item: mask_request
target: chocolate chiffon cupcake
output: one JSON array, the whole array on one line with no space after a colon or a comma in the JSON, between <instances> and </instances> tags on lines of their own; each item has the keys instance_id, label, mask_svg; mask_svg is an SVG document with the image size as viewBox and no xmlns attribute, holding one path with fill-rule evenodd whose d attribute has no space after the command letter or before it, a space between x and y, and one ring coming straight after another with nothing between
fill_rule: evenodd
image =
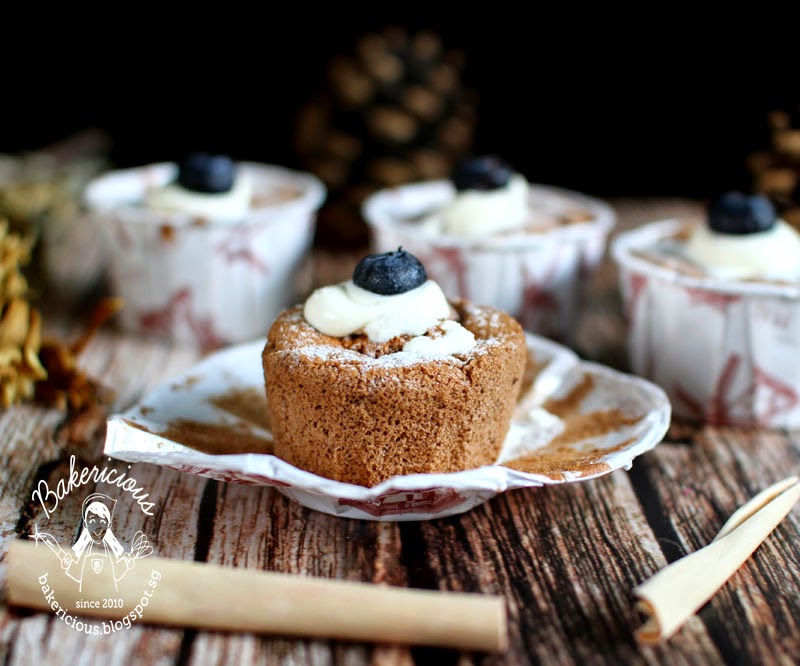
<instances>
[{"instance_id":1,"label":"chocolate chiffon cupcake","mask_svg":"<svg viewBox=\"0 0 800 666\"><path fill-rule=\"evenodd\" d=\"M447 302L437 285L428 280L420 263L410 254L401 251L367 257L356 269L353 281L316 291L305 304L283 312L271 327L262 357L276 454L296 466L322 476L369 487L396 475L456 471L492 464L500 452L520 389L526 360L526 346L522 329L512 317L493 308L473 306L465 301Z\"/></svg>"}]
</instances>

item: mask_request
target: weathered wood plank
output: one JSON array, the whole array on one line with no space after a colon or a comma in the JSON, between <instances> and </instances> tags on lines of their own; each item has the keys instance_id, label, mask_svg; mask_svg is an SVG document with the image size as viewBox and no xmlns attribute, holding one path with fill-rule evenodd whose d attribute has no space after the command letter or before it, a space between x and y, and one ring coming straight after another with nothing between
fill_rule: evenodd
<instances>
[{"instance_id":1,"label":"weathered wood plank","mask_svg":"<svg viewBox=\"0 0 800 666\"><path fill-rule=\"evenodd\" d=\"M0 554L4 557L10 540L20 531L27 533L35 523L58 538L60 543L71 545L80 521L80 504L93 488L65 500L50 521L44 520L41 508L31 501L31 494L40 477L54 486L69 470L66 451L51 441L51 434L63 416L58 411L25 406L6 410L0 414L0 479L3 491L0 501ZM172 664L180 646L182 631L137 628L109 637L85 637L45 614L21 618L4 607L0 612L3 662L9 664L103 662L127 663L132 655L142 656L144 664L160 660ZM80 358L88 371L116 390L115 408L124 407L155 383L190 365L197 357L197 352L162 343L127 337L115 332L101 332ZM196 521L196 506L192 499L200 496L203 481L151 466L133 466L132 473L159 503L160 513L153 518L146 518L138 511L128 511L121 505L114 518L115 528L120 535L133 534L140 529L152 538L157 548L166 548L166 555L180 557L182 548L194 548L192 532L186 526ZM86 462L101 461L102 441L98 439L82 451ZM162 506L158 498L172 498L169 509ZM0 562L0 583L4 583L5 568ZM114 462L113 467L125 469L126 465ZM62 332L69 332L70 327L62 327Z\"/></svg>"},{"instance_id":2,"label":"weathered wood plank","mask_svg":"<svg viewBox=\"0 0 800 666\"><path fill-rule=\"evenodd\" d=\"M26 643L25 637L18 637L19 625L15 616L11 615L5 605L5 589L6 569L3 561L5 557L9 540L16 537L17 526L28 500L40 465L54 460L60 455L50 440L50 434L62 417L59 413L30 406L22 406L0 412L0 508L0 586L3 605L0 609L0 660L7 663L15 645L20 650L30 653L31 649ZM44 635L50 619L43 615L30 618L31 630L38 636L34 642L38 645Z\"/></svg>"},{"instance_id":3,"label":"weathered wood plank","mask_svg":"<svg viewBox=\"0 0 800 666\"><path fill-rule=\"evenodd\" d=\"M626 474L620 472L592 483L518 491L493 499L489 504L465 515L417 525L425 550L424 565L438 588L502 594L508 599L512 650L505 657L477 655L464 663L498 664L503 663L581 664L658 663L670 656L671 663L697 661L716 663L720 657L699 621L693 621L687 633L667 648L641 650L633 641L633 631L640 621L631 604L630 589L666 564L657 542L644 520Z\"/></svg>"},{"instance_id":4,"label":"weathered wood plank","mask_svg":"<svg viewBox=\"0 0 800 666\"><path fill-rule=\"evenodd\" d=\"M48 521L39 510L35 510L22 529L30 529L36 521L40 529L51 534L66 548L74 542L80 521L81 504L85 496L94 491L106 492L119 500L111 523L123 546L129 547L131 538L139 530L145 533L153 544L157 554L182 559L193 559L195 551L197 518L204 480L148 465L132 465L129 472L149 493L158 506L154 516L144 515L127 495L105 484L89 485L66 498ZM40 629L37 616L19 619L14 649L9 664L40 663L106 663L106 655L118 655L121 660L107 663L152 663L153 658L167 659L166 663L172 663L179 653L184 632L180 630L160 629L137 625L109 635L84 636L57 620L49 618L46 643L38 645L36 653L19 650L15 647L36 643ZM46 478L52 486L68 473L68 463L64 461L51 469ZM120 463L110 463L116 469L125 470L127 465ZM102 622L87 620L86 625L102 627ZM147 566L147 560L140 560L136 566ZM58 560L54 557L54 567L58 567Z\"/></svg>"},{"instance_id":5,"label":"weathered wood plank","mask_svg":"<svg viewBox=\"0 0 800 666\"><path fill-rule=\"evenodd\" d=\"M646 457L636 480L638 492L653 497L661 507L663 520L653 527L669 545L670 560L709 543L729 515L759 491L790 474L800 471L799 435L788 436L782 433L705 427L697 431L690 445L661 445L655 455ZM794 663L800 651L800 508L796 508L701 612L700 616L717 648L729 663Z\"/></svg>"},{"instance_id":6,"label":"weathered wood plank","mask_svg":"<svg viewBox=\"0 0 800 666\"><path fill-rule=\"evenodd\" d=\"M331 578L405 585L405 572L398 564L401 546L397 524L368 522L339 519L303 508L270 489L226 484L215 484L214 512L207 560L217 563ZM208 632L197 634L191 647L189 664L221 663L238 665L244 655L256 662L280 662L306 664L342 663L347 664L379 663L384 664L408 664L408 649L348 644L317 640L287 640L249 635L227 636Z\"/></svg>"},{"instance_id":7,"label":"weathered wood plank","mask_svg":"<svg viewBox=\"0 0 800 666\"><path fill-rule=\"evenodd\" d=\"M130 336L114 330L102 330L81 356L81 362L90 374L98 379L113 390L115 399L111 407L113 411L125 409L139 399L143 394L194 364L200 357L200 353L195 349L161 341L155 341L146 337Z\"/></svg>"}]
</instances>

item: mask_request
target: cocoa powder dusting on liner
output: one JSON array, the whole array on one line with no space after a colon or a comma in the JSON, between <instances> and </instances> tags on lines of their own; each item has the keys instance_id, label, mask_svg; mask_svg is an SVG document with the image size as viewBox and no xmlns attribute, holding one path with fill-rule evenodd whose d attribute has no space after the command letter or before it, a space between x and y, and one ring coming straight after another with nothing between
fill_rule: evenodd
<instances>
[{"instance_id":1,"label":"cocoa powder dusting on liner","mask_svg":"<svg viewBox=\"0 0 800 666\"><path fill-rule=\"evenodd\" d=\"M708 273L688 260L683 258L647 250L636 250L631 252L632 255L656 265L682 273L694 277L706 277Z\"/></svg>"},{"instance_id":2,"label":"cocoa powder dusting on liner","mask_svg":"<svg viewBox=\"0 0 800 666\"><path fill-rule=\"evenodd\" d=\"M302 190L295 187L287 186L281 186L269 192L259 193L254 194L251 198L250 207L256 209L288 202L298 198L303 194Z\"/></svg>"},{"instance_id":3,"label":"cocoa powder dusting on liner","mask_svg":"<svg viewBox=\"0 0 800 666\"><path fill-rule=\"evenodd\" d=\"M567 418L564 423L565 427L564 431L550 442L548 446L556 448L567 446L575 450L575 444L591 438L601 437L621 428L637 424L643 417L626 417L618 408L573 415ZM619 450L626 445L618 445L612 448L598 450L602 453L606 453Z\"/></svg>"},{"instance_id":4,"label":"cocoa powder dusting on liner","mask_svg":"<svg viewBox=\"0 0 800 666\"><path fill-rule=\"evenodd\" d=\"M523 472L545 476L557 481L565 479L564 467L569 466L571 475L581 478L597 475L611 470L610 466L601 460L602 456L628 447L635 440L629 439L613 447L606 449L600 449L592 447L583 451L573 446L563 445L556 447L551 443L536 452L536 456L527 456L503 463L503 466Z\"/></svg>"},{"instance_id":5,"label":"cocoa powder dusting on liner","mask_svg":"<svg viewBox=\"0 0 800 666\"><path fill-rule=\"evenodd\" d=\"M173 226L166 224L160 226L159 230L160 238L163 243L170 243L175 240L175 229Z\"/></svg>"},{"instance_id":6,"label":"cocoa powder dusting on liner","mask_svg":"<svg viewBox=\"0 0 800 666\"><path fill-rule=\"evenodd\" d=\"M133 419L123 418L122 421L128 426L149 434L156 434L152 430L140 423Z\"/></svg>"},{"instance_id":7,"label":"cocoa powder dusting on liner","mask_svg":"<svg viewBox=\"0 0 800 666\"><path fill-rule=\"evenodd\" d=\"M174 391L186 390L190 389L202 379L202 377L194 375L190 375L183 378L182 382L175 382L170 385L170 389Z\"/></svg>"},{"instance_id":8,"label":"cocoa powder dusting on liner","mask_svg":"<svg viewBox=\"0 0 800 666\"><path fill-rule=\"evenodd\" d=\"M594 382L587 375L568 395L553 402L546 408L564 419L564 431L547 444L528 455L503 463L507 467L529 473L541 474L556 480L564 479L564 475L561 470L569 469L571 473L581 477L596 475L610 470L610 466L602 461L603 456L626 449L634 440L629 439L612 447L602 448L580 443L585 441L602 437L622 427L632 426L641 421L642 417L628 417L618 409L603 410L581 414L579 410L583 397L591 390Z\"/></svg>"},{"instance_id":9,"label":"cocoa powder dusting on liner","mask_svg":"<svg viewBox=\"0 0 800 666\"><path fill-rule=\"evenodd\" d=\"M594 387L594 380L592 376L585 373L580 382L573 387L568 394L562 397L549 399L544 405L544 409L554 415L564 419L568 418L572 415L580 413L580 406L587 395L591 392Z\"/></svg>"},{"instance_id":10,"label":"cocoa powder dusting on liner","mask_svg":"<svg viewBox=\"0 0 800 666\"><path fill-rule=\"evenodd\" d=\"M170 422L169 426L163 431L155 432L143 425L126 419L128 425L140 430L211 455L250 453L273 454L273 443L271 439L260 435L254 434L247 423L241 422L233 424L213 424L181 419Z\"/></svg>"},{"instance_id":11,"label":"cocoa powder dusting on liner","mask_svg":"<svg viewBox=\"0 0 800 666\"><path fill-rule=\"evenodd\" d=\"M576 477L581 478L603 474L611 469L609 465L600 461L596 455L577 456L572 449L565 449L565 451L559 452L552 456L545 456L537 460L518 459L504 463L504 466L524 473L535 474L547 477L555 481L565 480L565 474L563 470L563 460L568 457L571 468L570 472Z\"/></svg>"},{"instance_id":12,"label":"cocoa powder dusting on liner","mask_svg":"<svg viewBox=\"0 0 800 666\"><path fill-rule=\"evenodd\" d=\"M271 430L271 425L269 417L265 391L253 388L235 389L227 393L210 398L207 402L243 420L251 423L265 430Z\"/></svg>"},{"instance_id":13,"label":"cocoa powder dusting on liner","mask_svg":"<svg viewBox=\"0 0 800 666\"><path fill-rule=\"evenodd\" d=\"M522 380L522 384L519 395L518 402L523 398L534 383L536 379L543 369L547 366L546 362L536 362L534 351L528 348L528 352L526 364Z\"/></svg>"}]
</instances>

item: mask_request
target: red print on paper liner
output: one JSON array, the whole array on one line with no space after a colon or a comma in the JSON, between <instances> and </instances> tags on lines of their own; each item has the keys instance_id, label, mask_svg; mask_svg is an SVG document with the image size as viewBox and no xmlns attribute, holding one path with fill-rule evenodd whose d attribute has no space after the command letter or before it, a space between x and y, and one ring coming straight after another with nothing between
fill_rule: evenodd
<instances>
[{"instance_id":1,"label":"red print on paper liner","mask_svg":"<svg viewBox=\"0 0 800 666\"><path fill-rule=\"evenodd\" d=\"M114 220L113 228L115 237L120 247L124 249L129 249L134 245L134 241L130 233L124 220L117 217Z\"/></svg>"},{"instance_id":2,"label":"red print on paper liner","mask_svg":"<svg viewBox=\"0 0 800 666\"><path fill-rule=\"evenodd\" d=\"M795 389L755 366L752 371L753 377L749 386L734 392L733 385L742 363L742 358L737 354L732 354L728 359L718 380L717 385L709 401L707 411L700 402L679 385L674 392L676 398L686 409L692 417L706 421L712 425L731 425L750 426L769 425L776 416L797 406L800 401L800 397ZM752 415L752 405L757 391L764 392L767 396L766 407L756 416Z\"/></svg>"},{"instance_id":3,"label":"red print on paper liner","mask_svg":"<svg viewBox=\"0 0 800 666\"><path fill-rule=\"evenodd\" d=\"M559 324L561 305L557 297L544 286L552 282L555 271L554 265L541 282L537 281L532 277L528 268L523 265L523 283L524 283L521 309L514 315L525 328L555 339L562 337Z\"/></svg>"},{"instance_id":4,"label":"red print on paper liner","mask_svg":"<svg viewBox=\"0 0 800 666\"><path fill-rule=\"evenodd\" d=\"M431 249L427 252L421 249L414 252L426 268L430 270L431 275L454 276L456 281L456 292L447 296L456 296L461 298L470 299L466 277L467 268L460 249L454 248L437 247Z\"/></svg>"},{"instance_id":5,"label":"red print on paper liner","mask_svg":"<svg viewBox=\"0 0 800 666\"><path fill-rule=\"evenodd\" d=\"M268 477L263 475L250 473L246 474L189 464L168 464L164 467L180 472L198 475L218 481L258 486L268 485L278 487L291 487L291 484Z\"/></svg>"},{"instance_id":6,"label":"red print on paper liner","mask_svg":"<svg viewBox=\"0 0 800 666\"><path fill-rule=\"evenodd\" d=\"M722 293L695 288L686 288L688 293L691 305L704 305L715 309L724 314L729 305L742 301L742 296L738 294L730 294Z\"/></svg>"},{"instance_id":7,"label":"red print on paper liner","mask_svg":"<svg viewBox=\"0 0 800 666\"><path fill-rule=\"evenodd\" d=\"M243 263L262 275L268 275L270 271L267 263L252 250L252 236L263 232L259 227L245 227L232 230L227 239L215 247L215 251L221 255L228 264Z\"/></svg>"},{"instance_id":8,"label":"red print on paper liner","mask_svg":"<svg viewBox=\"0 0 800 666\"><path fill-rule=\"evenodd\" d=\"M639 302L649 281L646 275L633 273L635 274L629 274L628 281L629 287L626 291L626 296L625 308L628 319L631 320L635 313Z\"/></svg>"},{"instance_id":9,"label":"red print on paper liner","mask_svg":"<svg viewBox=\"0 0 800 666\"><path fill-rule=\"evenodd\" d=\"M217 348L223 345L225 341L216 333L212 318L200 318L193 311L193 293L190 287L184 287L173 294L164 306L141 312L138 316L138 324L141 329L153 334L166 335L172 334L177 326L182 323L186 324L193 336L198 346L205 351Z\"/></svg>"},{"instance_id":10,"label":"red print on paper liner","mask_svg":"<svg viewBox=\"0 0 800 666\"><path fill-rule=\"evenodd\" d=\"M797 406L800 401L800 397L795 389L769 375L759 368L755 366L754 371L754 382L756 387L766 391L768 396L767 407L763 416L759 417L759 424L767 424L776 416Z\"/></svg>"},{"instance_id":11,"label":"red print on paper liner","mask_svg":"<svg viewBox=\"0 0 800 666\"><path fill-rule=\"evenodd\" d=\"M430 513L439 512L461 504L466 498L451 488L433 488L416 491L391 491L373 500L358 500L343 498L338 499L338 505L355 507L373 516L382 516L408 514Z\"/></svg>"}]
</instances>

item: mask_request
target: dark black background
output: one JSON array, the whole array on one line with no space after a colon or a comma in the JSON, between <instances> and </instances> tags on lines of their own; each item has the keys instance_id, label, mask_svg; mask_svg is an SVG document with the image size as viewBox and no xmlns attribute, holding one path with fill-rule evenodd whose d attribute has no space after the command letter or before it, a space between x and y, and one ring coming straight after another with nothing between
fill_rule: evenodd
<instances>
[{"instance_id":1,"label":"dark black background","mask_svg":"<svg viewBox=\"0 0 800 666\"><path fill-rule=\"evenodd\" d=\"M236 157L292 164L291 135L295 110L320 84L328 57L351 49L358 35L389 24L438 30L447 45L464 49L468 59L467 80L480 96L480 124L476 150L504 155L532 180L553 183L603 195L702 195L745 183L744 156L767 141L766 112L800 100L796 42L790 17L750 9L741 15L729 14L700 23L691 11L651 8L645 13L592 11L567 4L548 14L536 5L500 5L404 7L403 13L353 5L264 5L248 9L232 5L189 10L193 15L166 22L163 7L115 6L113 14L87 14L85 20L27 17L7 22L5 79L0 107L0 152L34 148L90 125L106 128L115 138L113 157L120 166L174 158L198 148L231 153Z\"/></svg>"}]
</instances>

